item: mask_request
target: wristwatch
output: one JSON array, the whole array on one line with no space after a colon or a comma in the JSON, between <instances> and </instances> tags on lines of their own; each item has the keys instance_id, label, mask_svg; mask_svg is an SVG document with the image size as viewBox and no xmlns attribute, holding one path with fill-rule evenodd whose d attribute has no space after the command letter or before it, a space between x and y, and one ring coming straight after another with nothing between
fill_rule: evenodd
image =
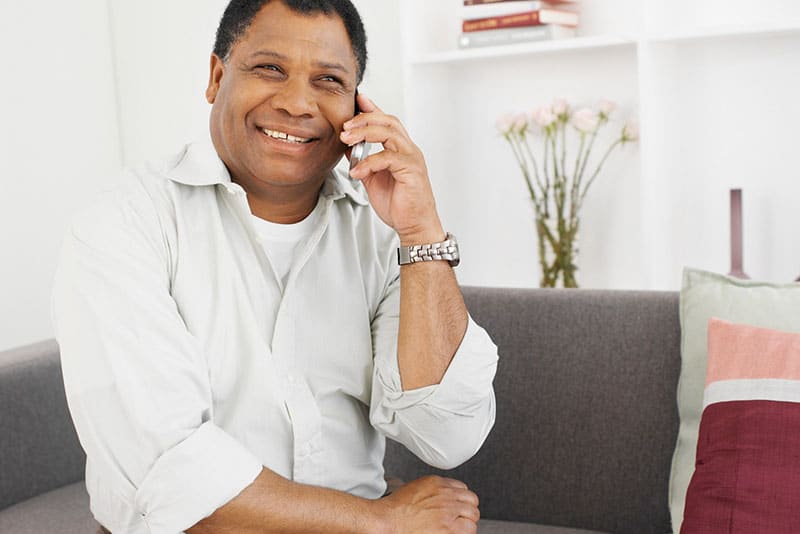
<instances>
[{"instance_id":1,"label":"wristwatch","mask_svg":"<svg viewBox=\"0 0 800 534\"><path fill-rule=\"evenodd\" d=\"M447 261L453 267L458 266L460 259L459 248L455 236L448 232L444 241L435 243L406 246L400 246L397 251L398 255L398 263L400 266L418 262L442 260Z\"/></svg>"}]
</instances>

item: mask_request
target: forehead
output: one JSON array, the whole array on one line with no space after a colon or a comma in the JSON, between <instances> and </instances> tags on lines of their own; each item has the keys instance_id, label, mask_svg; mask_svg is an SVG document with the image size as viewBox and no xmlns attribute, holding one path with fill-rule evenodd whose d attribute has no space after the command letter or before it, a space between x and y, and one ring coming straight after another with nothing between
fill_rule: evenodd
<instances>
[{"instance_id":1,"label":"forehead","mask_svg":"<svg viewBox=\"0 0 800 534\"><path fill-rule=\"evenodd\" d=\"M346 62L355 69L356 60L348 34L340 17L334 13L327 15L321 12L310 14L294 12L279 0L271 0L262 7L243 36L238 40L232 51L233 55L245 56L265 50L290 53L291 57L307 54L314 60Z\"/></svg>"}]
</instances>

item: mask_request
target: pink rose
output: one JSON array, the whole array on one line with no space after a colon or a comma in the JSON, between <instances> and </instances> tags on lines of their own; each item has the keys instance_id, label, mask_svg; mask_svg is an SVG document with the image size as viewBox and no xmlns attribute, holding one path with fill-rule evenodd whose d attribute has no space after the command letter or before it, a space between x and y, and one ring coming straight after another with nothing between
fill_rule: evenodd
<instances>
[{"instance_id":1,"label":"pink rose","mask_svg":"<svg viewBox=\"0 0 800 534\"><path fill-rule=\"evenodd\" d=\"M598 103L598 109L601 117L608 118L617 108L617 104L610 100L603 100Z\"/></svg>"},{"instance_id":2,"label":"pink rose","mask_svg":"<svg viewBox=\"0 0 800 534\"><path fill-rule=\"evenodd\" d=\"M640 132L638 123L632 121L628 121L624 126L622 132L622 138L623 142L636 141L639 139Z\"/></svg>"},{"instance_id":3,"label":"pink rose","mask_svg":"<svg viewBox=\"0 0 800 534\"><path fill-rule=\"evenodd\" d=\"M572 122L573 126L582 133L591 133L599 126L599 117L596 112L589 108L581 108L572 115Z\"/></svg>"},{"instance_id":4,"label":"pink rose","mask_svg":"<svg viewBox=\"0 0 800 534\"><path fill-rule=\"evenodd\" d=\"M557 119L557 117L550 107L546 106L542 106L535 109L531 114L531 118L536 124L542 128L546 128L553 124Z\"/></svg>"},{"instance_id":5,"label":"pink rose","mask_svg":"<svg viewBox=\"0 0 800 534\"><path fill-rule=\"evenodd\" d=\"M569 104L567 100L563 98L557 98L552 102L551 109L554 114L560 117L567 114L569 110Z\"/></svg>"},{"instance_id":6,"label":"pink rose","mask_svg":"<svg viewBox=\"0 0 800 534\"><path fill-rule=\"evenodd\" d=\"M498 117L495 123L495 127L500 133L504 135L509 133L512 128L514 124L514 117L509 112Z\"/></svg>"},{"instance_id":7,"label":"pink rose","mask_svg":"<svg viewBox=\"0 0 800 534\"><path fill-rule=\"evenodd\" d=\"M513 128L519 132L523 132L527 128L528 124L528 120L524 113L520 113L513 116L512 123Z\"/></svg>"}]
</instances>

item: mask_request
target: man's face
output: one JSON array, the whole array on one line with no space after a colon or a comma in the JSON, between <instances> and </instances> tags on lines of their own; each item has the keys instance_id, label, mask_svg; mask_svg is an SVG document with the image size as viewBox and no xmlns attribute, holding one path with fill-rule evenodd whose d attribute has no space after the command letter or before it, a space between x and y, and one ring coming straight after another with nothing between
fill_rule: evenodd
<instances>
[{"instance_id":1,"label":"man's face","mask_svg":"<svg viewBox=\"0 0 800 534\"><path fill-rule=\"evenodd\" d=\"M271 0L259 12L246 32L233 47L228 61L224 64L216 56L212 56L210 81L206 95L212 105L211 133L217 152L228 168L233 179L248 190L257 190L270 186L290 187L295 186L319 187L325 175L338 161L346 148L339 139L343 123L353 116L357 73L357 64L345 27L339 17L316 14L310 16L293 12L279 0Z\"/></svg>"}]
</instances>

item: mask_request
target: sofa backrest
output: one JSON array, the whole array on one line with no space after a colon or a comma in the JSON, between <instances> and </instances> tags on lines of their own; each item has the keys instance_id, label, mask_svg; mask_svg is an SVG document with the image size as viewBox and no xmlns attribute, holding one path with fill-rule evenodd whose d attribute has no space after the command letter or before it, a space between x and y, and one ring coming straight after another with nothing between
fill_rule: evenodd
<instances>
[{"instance_id":1,"label":"sofa backrest","mask_svg":"<svg viewBox=\"0 0 800 534\"><path fill-rule=\"evenodd\" d=\"M486 329L500 350L495 386L497 421L484 446L473 458L455 470L443 472L428 467L395 442L387 442L386 473L407 481L434 472L465 481L480 496L481 517L564 526L625 534L670 533L667 492L671 458L677 434L676 386L680 367L680 335L677 292L573 290L500 289L464 288L466 303L475 321Z\"/></svg>"},{"instance_id":2,"label":"sofa backrest","mask_svg":"<svg viewBox=\"0 0 800 534\"><path fill-rule=\"evenodd\" d=\"M85 456L80 446L67 409L57 343L51 340L0 353L0 510L37 495L83 479L84 475Z\"/></svg>"},{"instance_id":3,"label":"sofa backrest","mask_svg":"<svg viewBox=\"0 0 800 534\"><path fill-rule=\"evenodd\" d=\"M474 319L487 330L499 348L500 359L496 378L497 416L495 427L478 455L447 474L428 467L395 442L387 443L386 472L407 480L435 472L462 479L479 494L484 518L532 522L628 534L666 533L670 531L667 501L668 474L678 426L675 395L680 363L680 336L677 293L665 292L472 288L464 288L466 302ZM0 509L83 478L85 461L66 406L57 345L53 340L0 353Z\"/></svg>"}]
</instances>

